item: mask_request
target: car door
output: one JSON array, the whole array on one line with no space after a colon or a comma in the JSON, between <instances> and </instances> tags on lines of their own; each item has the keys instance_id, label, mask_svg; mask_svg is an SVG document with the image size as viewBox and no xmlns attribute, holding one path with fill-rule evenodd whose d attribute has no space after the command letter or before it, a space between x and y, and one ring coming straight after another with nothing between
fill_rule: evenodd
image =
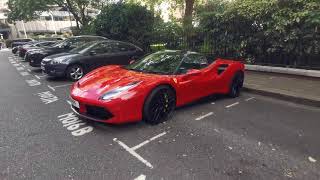
<instances>
[{"instance_id":1,"label":"car door","mask_svg":"<svg viewBox=\"0 0 320 180\"><path fill-rule=\"evenodd\" d=\"M98 43L89 49L87 51L85 57L84 63L92 70L102 66L107 65L105 62L109 57L107 56L110 56L111 50L110 45L106 42L102 42Z\"/></svg>"},{"instance_id":2,"label":"car door","mask_svg":"<svg viewBox=\"0 0 320 180\"><path fill-rule=\"evenodd\" d=\"M208 63L207 59L203 56L195 53L196 54L190 54L184 58L177 72L177 82L181 90L181 93L183 97L184 103L190 102L202 97L210 94L210 89L209 85L212 80L210 76L209 78L210 71L211 70L206 67L208 67Z\"/></svg>"}]
</instances>

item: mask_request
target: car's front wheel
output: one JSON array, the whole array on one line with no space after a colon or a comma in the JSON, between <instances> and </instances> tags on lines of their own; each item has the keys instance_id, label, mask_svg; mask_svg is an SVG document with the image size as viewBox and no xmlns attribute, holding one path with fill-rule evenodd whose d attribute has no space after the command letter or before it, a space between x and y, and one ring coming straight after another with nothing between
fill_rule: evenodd
<instances>
[{"instance_id":1,"label":"car's front wheel","mask_svg":"<svg viewBox=\"0 0 320 180\"><path fill-rule=\"evenodd\" d=\"M157 124L167 120L172 114L175 108L176 104L176 97L174 92L170 87L166 86L159 86L153 90L147 98L144 105L143 112L143 118L147 123L152 124Z\"/></svg>"},{"instance_id":2,"label":"car's front wheel","mask_svg":"<svg viewBox=\"0 0 320 180\"><path fill-rule=\"evenodd\" d=\"M76 81L80 79L84 76L85 72L83 67L79 65L75 64L76 65L72 65L68 67L66 73L68 78L73 81Z\"/></svg>"}]
</instances>

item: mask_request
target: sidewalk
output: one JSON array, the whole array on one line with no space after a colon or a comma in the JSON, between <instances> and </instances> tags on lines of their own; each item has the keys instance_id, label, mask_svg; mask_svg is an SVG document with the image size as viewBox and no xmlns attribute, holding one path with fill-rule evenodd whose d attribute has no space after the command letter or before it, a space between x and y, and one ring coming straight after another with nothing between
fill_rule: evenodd
<instances>
[{"instance_id":1,"label":"sidewalk","mask_svg":"<svg viewBox=\"0 0 320 180\"><path fill-rule=\"evenodd\" d=\"M292 101L298 103L310 105L320 107L320 78L316 78L284 74L263 72L251 71L246 71L245 77L244 90L264 95L271 96L282 99Z\"/></svg>"}]
</instances>

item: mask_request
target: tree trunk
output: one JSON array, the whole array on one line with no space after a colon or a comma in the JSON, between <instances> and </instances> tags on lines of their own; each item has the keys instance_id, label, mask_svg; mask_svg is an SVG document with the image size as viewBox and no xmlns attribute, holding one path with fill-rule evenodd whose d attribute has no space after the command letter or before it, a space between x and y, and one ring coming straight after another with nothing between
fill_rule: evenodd
<instances>
[{"instance_id":1,"label":"tree trunk","mask_svg":"<svg viewBox=\"0 0 320 180\"><path fill-rule=\"evenodd\" d=\"M191 44L192 28L193 30L192 23L192 18L194 2L196 0L185 0L185 11L183 21L184 34L186 41L186 47L188 48L192 48L190 47L192 43Z\"/></svg>"}]
</instances>

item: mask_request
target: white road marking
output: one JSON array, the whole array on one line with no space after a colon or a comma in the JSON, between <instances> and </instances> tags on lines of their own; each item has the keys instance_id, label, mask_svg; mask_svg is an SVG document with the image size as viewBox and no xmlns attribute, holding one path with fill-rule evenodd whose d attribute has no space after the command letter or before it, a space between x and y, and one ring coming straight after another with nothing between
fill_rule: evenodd
<instances>
[{"instance_id":1,"label":"white road marking","mask_svg":"<svg viewBox=\"0 0 320 180\"><path fill-rule=\"evenodd\" d=\"M23 72L25 71L19 73L23 76L31 75L27 72Z\"/></svg>"},{"instance_id":2,"label":"white road marking","mask_svg":"<svg viewBox=\"0 0 320 180\"><path fill-rule=\"evenodd\" d=\"M26 80L26 82L27 82L29 86L37 86L41 85L41 82L38 81L34 79L30 79L32 80Z\"/></svg>"},{"instance_id":3,"label":"white road marking","mask_svg":"<svg viewBox=\"0 0 320 180\"><path fill-rule=\"evenodd\" d=\"M216 103L214 102L210 103L213 105Z\"/></svg>"},{"instance_id":4,"label":"white road marking","mask_svg":"<svg viewBox=\"0 0 320 180\"><path fill-rule=\"evenodd\" d=\"M256 98L252 97L251 98L245 99L245 101L249 101Z\"/></svg>"},{"instance_id":5,"label":"white road marking","mask_svg":"<svg viewBox=\"0 0 320 180\"><path fill-rule=\"evenodd\" d=\"M140 148L146 144L147 144L152 141L166 134L166 132L164 132L162 133L157 135L139 144L131 148L131 149L135 151L136 150Z\"/></svg>"},{"instance_id":6,"label":"white road marking","mask_svg":"<svg viewBox=\"0 0 320 180\"><path fill-rule=\"evenodd\" d=\"M213 112L210 112L206 114L195 119L197 121L201 120L205 118L214 114Z\"/></svg>"},{"instance_id":7,"label":"white road marking","mask_svg":"<svg viewBox=\"0 0 320 180\"><path fill-rule=\"evenodd\" d=\"M31 72L30 68L29 70L28 68L27 71Z\"/></svg>"},{"instance_id":8,"label":"white road marking","mask_svg":"<svg viewBox=\"0 0 320 180\"><path fill-rule=\"evenodd\" d=\"M72 105L71 101L67 100L66 102L70 105Z\"/></svg>"},{"instance_id":9,"label":"white road marking","mask_svg":"<svg viewBox=\"0 0 320 180\"><path fill-rule=\"evenodd\" d=\"M25 65L22 65L22 67L25 67Z\"/></svg>"},{"instance_id":10,"label":"white road marking","mask_svg":"<svg viewBox=\"0 0 320 180\"><path fill-rule=\"evenodd\" d=\"M141 175L135 178L134 180L145 180L146 179L146 175L142 174Z\"/></svg>"},{"instance_id":11,"label":"white road marking","mask_svg":"<svg viewBox=\"0 0 320 180\"><path fill-rule=\"evenodd\" d=\"M148 167L152 169L153 169L153 166L148 161L143 158L137 153L132 149L122 142L120 141L116 138L114 138L113 141L116 142L128 152L135 157L140 161L146 165Z\"/></svg>"},{"instance_id":12,"label":"white road marking","mask_svg":"<svg viewBox=\"0 0 320 180\"><path fill-rule=\"evenodd\" d=\"M51 93L53 92L47 91L39 93L36 94L39 96L41 100L44 104L48 104L52 103L56 101L58 101L58 97L53 94Z\"/></svg>"},{"instance_id":13,"label":"white road marking","mask_svg":"<svg viewBox=\"0 0 320 180\"><path fill-rule=\"evenodd\" d=\"M234 102L236 103L231 104L225 107L228 108L235 106L239 104L239 102Z\"/></svg>"},{"instance_id":14,"label":"white road marking","mask_svg":"<svg viewBox=\"0 0 320 180\"><path fill-rule=\"evenodd\" d=\"M37 79L41 79L39 76L35 75L34 75Z\"/></svg>"},{"instance_id":15,"label":"white road marking","mask_svg":"<svg viewBox=\"0 0 320 180\"><path fill-rule=\"evenodd\" d=\"M55 91L55 88L54 88L49 85L46 86L53 91Z\"/></svg>"},{"instance_id":16,"label":"white road marking","mask_svg":"<svg viewBox=\"0 0 320 180\"><path fill-rule=\"evenodd\" d=\"M46 73L45 75L37 76L41 78L43 77L47 77L48 75Z\"/></svg>"},{"instance_id":17,"label":"white road marking","mask_svg":"<svg viewBox=\"0 0 320 180\"><path fill-rule=\"evenodd\" d=\"M17 67L17 69L16 67L17 71L23 71L25 69L22 67Z\"/></svg>"},{"instance_id":18,"label":"white road marking","mask_svg":"<svg viewBox=\"0 0 320 180\"><path fill-rule=\"evenodd\" d=\"M57 88L73 85L71 84L66 84L62 85L54 86L51 88Z\"/></svg>"},{"instance_id":19,"label":"white road marking","mask_svg":"<svg viewBox=\"0 0 320 180\"><path fill-rule=\"evenodd\" d=\"M70 113L69 113L61 115L58 116L58 120L63 124L63 127L66 127L67 130L71 131L71 134L74 136L81 136L85 134L89 133L93 131L93 127L91 126L87 126L87 124L81 120L72 112Z\"/></svg>"}]
</instances>

